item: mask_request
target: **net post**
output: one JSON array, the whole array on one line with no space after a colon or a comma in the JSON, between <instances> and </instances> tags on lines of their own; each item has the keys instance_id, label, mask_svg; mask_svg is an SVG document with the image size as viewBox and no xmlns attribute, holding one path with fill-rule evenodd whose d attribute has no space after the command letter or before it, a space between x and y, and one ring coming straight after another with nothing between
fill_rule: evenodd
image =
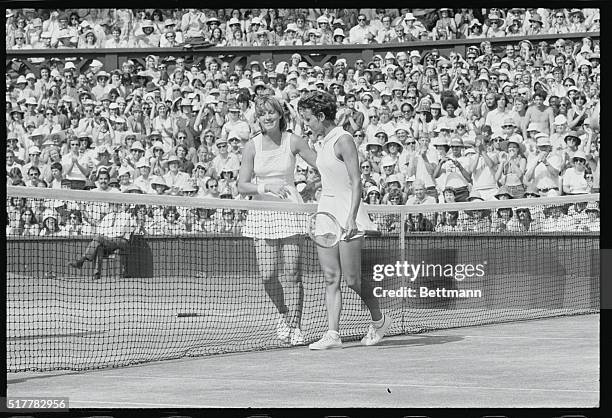
<instances>
[{"instance_id":1,"label":"net post","mask_svg":"<svg viewBox=\"0 0 612 418\"><path fill-rule=\"evenodd\" d=\"M406 216L406 212L402 211L400 214L400 221L399 242L400 250L402 251L402 255L405 248L405 230Z\"/></svg>"},{"instance_id":2,"label":"net post","mask_svg":"<svg viewBox=\"0 0 612 418\"><path fill-rule=\"evenodd\" d=\"M404 261L406 259L405 246L405 227L406 223L407 215L405 211L401 211L400 216L399 244L400 250L400 261ZM401 324L402 334L405 335L407 331L405 314L407 307L407 299L403 297L402 301L401 318Z\"/></svg>"}]
</instances>

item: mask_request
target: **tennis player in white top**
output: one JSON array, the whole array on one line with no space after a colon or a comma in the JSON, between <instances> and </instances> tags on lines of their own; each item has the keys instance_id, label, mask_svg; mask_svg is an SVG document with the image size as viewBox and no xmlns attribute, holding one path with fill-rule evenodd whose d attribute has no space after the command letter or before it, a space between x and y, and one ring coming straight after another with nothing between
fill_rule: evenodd
<instances>
[{"instance_id":1,"label":"tennis player in white top","mask_svg":"<svg viewBox=\"0 0 612 418\"><path fill-rule=\"evenodd\" d=\"M342 274L348 286L359 295L370 311L372 322L366 335L361 341L363 345L374 345L380 342L392 323L392 318L381 313L378 301L374 295L371 282L361 279L361 251L364 239L364 231L376 229L361 202L361 186L358 154L353 137L346 131L334 123L337 108L335 97L327 92L311 92L299 100L298 107L305 124L309 126L315 136L324 136L321 149L317 154L317 167L321 175L322 191L317 211L331 213L345 230L345 234L336 247L328 248L317 247L319 259L326 281L326 303L329 329L320 340L309 345L309 349L316 350L342 347L339 331L339 323L342 304L340 284Z\"/></svg>"},{"instance_id":2,"label":"tennis player in white top","mask_svg":"<svg viewBox=\"0 0 612 418\"><path fill-rule=\"evenodd\" d=\"M277 327L277 336L281 341L295 345L303 344L304 340L300 327L304 291L299 272L300 242L299 236L306 233L305 217L297 213L262 211L249 211L243 230L243 235L254 238L258 268L263 280L265 290L279 312ZM299 154L308 164L315 165L316 155L302 138L287 131L286 111L276 97L270 96L263 96L256 99L255 108L261 132L255 135L244 147L238 183L238 191L244 195L252 195L254 200L302 203L302 199L294 183L295 155ZM284 271L287 281L284 286L288 293L287 299L278 275Z\"/></svg>"}]
</instances>

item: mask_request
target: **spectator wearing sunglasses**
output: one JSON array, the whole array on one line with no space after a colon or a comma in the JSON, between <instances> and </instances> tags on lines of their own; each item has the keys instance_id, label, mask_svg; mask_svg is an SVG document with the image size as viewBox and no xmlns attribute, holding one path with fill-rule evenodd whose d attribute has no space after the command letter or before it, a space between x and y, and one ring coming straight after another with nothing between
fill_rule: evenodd
<instances>
[{"instance_id":1,"label":"spectator wearing sunglasses","mask_svg":"<svg viewBox=\"0 0 612 418\"><path fill-rule=\"evenodd\" d=\"M548 29L548 34L565 34L570 32L569 23L562 9L560 9L553 14L552 21Z\"/></svg>"},{"instance_id":2,"label":"spectator wearing sunglasses","mask_svg":"<svg viewBox=\"0 0 612 418\"><path fill-rule=\"evenodd\" d=\"M352 44L364 44L368 43L368 35L371 31L371 29L367 23L367 17L363 14L359 14L357 18L357 25L351 28L349 32L349 42Z\"/></svg>"},{"instance_id":3,"label":"spectator wearing sunglasses","mask_svg":"<svg viewBox=\"0 0 612 418\"><path fill-rule=\"evenodd\" d=\"M586 178L587 172L587 155L581 150L579 150L574 153L572 160L573 160L573 166L566 169L562 177L562 188L564 193L570 195L590 193L590 185Z\"/></svg>"}]
</instances>

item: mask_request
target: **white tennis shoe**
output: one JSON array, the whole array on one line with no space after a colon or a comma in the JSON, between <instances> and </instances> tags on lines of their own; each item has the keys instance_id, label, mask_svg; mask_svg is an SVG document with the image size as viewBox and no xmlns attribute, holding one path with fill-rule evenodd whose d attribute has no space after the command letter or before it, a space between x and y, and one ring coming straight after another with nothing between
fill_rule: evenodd
<instances>
[{"instance_id":1,"label":"white tennis shoe","mask_svg":"<svg viewBox=\"0 0 612 418\"><path fill-rule=\"evenodd\" d=\"M291 345L294 346L298 345L302 345L305 343L303 334L300 329L301 328L294 328L292 329L291 338Z\"/></svg>"},{"instance_id":2,"label":"white tennis shoe","mask_svg":"<svg viewBox=\"0 0 612 418\"><path fill-rule=\"evenodd\" d=\"M277 333L278 339L285 343L289 343L291 340L291 329L287 323L286 319L282 316L280 316L278 321L277 328Z\"/></svg>"},{"instance_id":3,"label":"white tennis shoe","mask_svg":"<svg viewBox=\"0 0 612 418\"><path fill-rule=\"evenodd\" d=\"M336 348L342 348L342 342L339 333L334 331L327 331L321 339L309 345L309 349L314 350L320 350Z\"/></svg>"},{"instance_id":4,"label":"white tennis shoe","mask_svg":"<svg viewBox=\"0 0 612 418\"><path fill-rule=\"evenodd\" d=\"M384 317L383 324L378 328L372 323L371 323L367 333L361 341L362 344L368 346L376 345L381 341L393 322L392 318L386 315Z\"/></svg>"}]
</instances>

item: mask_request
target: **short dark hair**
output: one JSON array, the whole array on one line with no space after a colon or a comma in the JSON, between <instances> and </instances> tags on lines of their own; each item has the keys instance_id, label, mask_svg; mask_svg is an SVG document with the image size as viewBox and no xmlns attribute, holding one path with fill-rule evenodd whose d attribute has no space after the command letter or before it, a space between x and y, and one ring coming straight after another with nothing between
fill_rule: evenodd
<instances>
[{"instance_id":1,"label":"short dark hair","mask_svg":"<svg viewBox=\"0 0 612 418\"><path fill-rule=\"evenodd\" d=\"M323 113L328 120L335 120L337 109L335 96L327 92L317 91L309 93L298 101L298 109L310 109L313 114Z\"/></svg>"},{"instance_id":2,"label":"short dark hair","mask_svg":"<svg viewBox=\"0 0 612 418\"><path fill-rule=\"evenodd\" d=\"M442 106L445 110L446 108L450 103L456 110L459 106L458 105L458 100L453 96L449 96L445 98L444 99L442 105Z\"/></svg>"},{"instance_id":3,"label":"short dark hair","mask_svg":"<svg viewBox=\"0 0 612 418\"><path fill-rule=\"evenodd\" d=\"M534 98L537 96L542 98L542 100L545 100L547 96L547 94L544 90L540 89L537 89L533 95L532 97Z\"/></svg>"}]
</instances>

